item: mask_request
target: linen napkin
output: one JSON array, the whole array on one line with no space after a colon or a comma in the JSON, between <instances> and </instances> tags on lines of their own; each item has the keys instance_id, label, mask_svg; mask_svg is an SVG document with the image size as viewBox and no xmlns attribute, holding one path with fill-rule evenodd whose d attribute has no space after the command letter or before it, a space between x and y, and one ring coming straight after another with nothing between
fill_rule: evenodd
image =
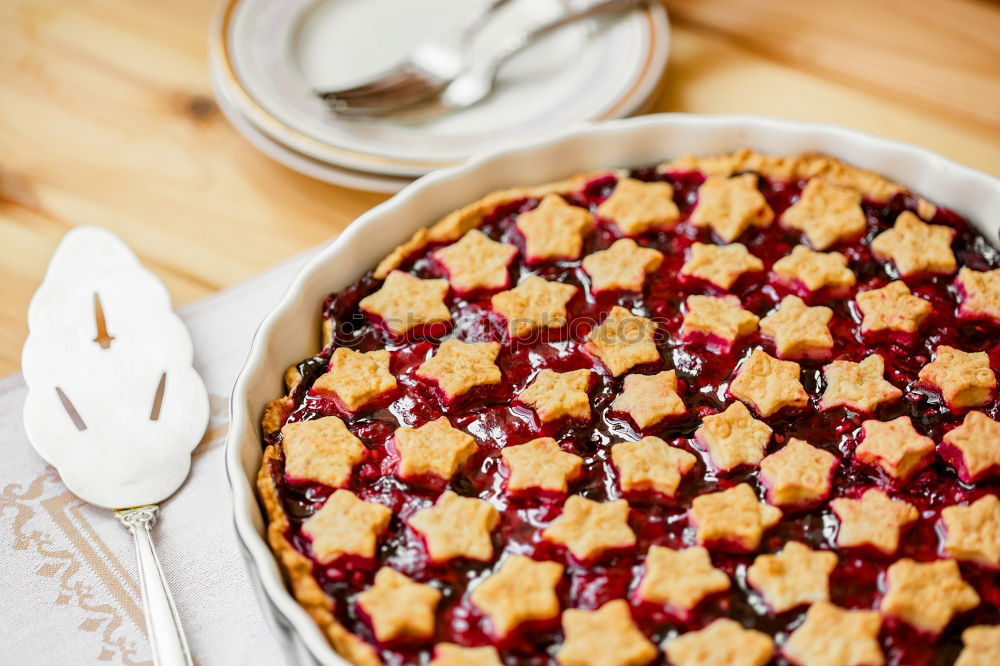
<instances>
[{"instance_id":1,"label":"linen napkin","mask_svg":"<svg viewBox=\"0 0 1000 666\"><path fill-rule=\"evenodd\" d=\"M3 435L3 463L0 467L0 622L5 640L0 641L0 664L151 664L131 537L110 512L85 504L68 491L55 471L31 449L20 417L26 388L20 375L0 379L0 431ZM153 536L197 665L286 664L281 646L268 627L251 588L235 536L223 458L224 441L228 424L228 397L259 322L279 298L307 255L298 256L238 286L178 310L193 336L196 366L210 393L211 417L206 435L194 453L191 474L178 493L163 504Z\"/></svg>"}]
</instances>

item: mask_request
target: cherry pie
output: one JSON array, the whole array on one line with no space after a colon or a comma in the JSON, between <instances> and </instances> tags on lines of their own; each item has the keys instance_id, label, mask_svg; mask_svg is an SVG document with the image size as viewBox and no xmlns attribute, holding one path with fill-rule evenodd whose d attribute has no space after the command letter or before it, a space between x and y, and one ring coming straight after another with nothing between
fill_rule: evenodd
<instances>
[{"instance_id":1,"label":"cherry pie","mask_svg":"<svg viewBox=\"0 0 1000 666\"><path fill-rule=\"evenodd\" d=\"M585 175L562 182L493 193L419 232L370 273L323 303L324 349L286 372L287 394L268 405L263 422L265 452L258 485L269 518L268 535L295 595L343 657L359 665L760 666L768 663L807 666L939 665L994 666L1000 662L1000 253L963 220L884 178L823 156L772 157L745 151L708 158L682 158L656 167Z\"/></svg>"}]
</instances>

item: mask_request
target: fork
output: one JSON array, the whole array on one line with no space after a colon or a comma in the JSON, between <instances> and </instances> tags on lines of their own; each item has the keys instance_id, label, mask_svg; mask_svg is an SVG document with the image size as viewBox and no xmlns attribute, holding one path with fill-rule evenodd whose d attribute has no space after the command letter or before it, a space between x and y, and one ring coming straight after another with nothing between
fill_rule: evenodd
<instances>
[{"instance_id":1,"label":"fork","mask_svg":"<svg viewBox=\"0 0 1000 666\"><path fill-rule=\"evenodd\" d=\"M379 116L402 110L427 101L443 93L442 102L452 108L463 108L474 105L490 94L498 71L509 59L559 28L600 14L621 11L650 4L654 0L603 0L585 8L567 13L551 21L516 34L506 41L489 57L477 62L467 63L460 52L442 49L437 45L417 49L408 61L388 75L370 83L344 90L318 93L336 113L347 116ZM498 0L486 11L487 15L507 1ZM477 24L486 23L481 17Z\"/></svg>"},{"instance_id":2,"label":"fork","mask_svg":"<svg viewBox=\"0 0 1000 666\"><path fill-rule=\"evenodd\" d=\"M342 113L349 113L364 106L364 101L372 97L390 96L401 101L408 101L412 97L418 101L439 92L465 68L467 54L472 39L509 0L493 0L486 8L456 34L436 42L428 42L417 46L407 59L391 69L362 84L337 90L320 91L316 92L333 110ZM354 104L351 100L359 100L362 104Z\"/></svg>"}]
</instances>

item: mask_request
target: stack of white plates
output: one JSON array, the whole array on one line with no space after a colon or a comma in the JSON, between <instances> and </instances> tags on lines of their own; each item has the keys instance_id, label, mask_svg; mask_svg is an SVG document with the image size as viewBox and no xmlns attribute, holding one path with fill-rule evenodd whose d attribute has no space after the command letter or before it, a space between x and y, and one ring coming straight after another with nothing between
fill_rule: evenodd
<instances>
[{"instance_id":1,"label":"stack of white plates","mask_svg":"<svg viewBox=\"0 0 1000 666\"><path fill-rule=\"evenodd\" d=\"M316 178L357 189L394 192L428 171L455 163L480 150L530 138L583 121L622 117L641 112L657 93L668 55L669 23L660 2L626 14L593 19L566 27L514 58L501 70L494 93L477 106L457 112L432 107L378 119L339 118L313 93L317 90L338 88L364 81L396 64L419 43L457 32L492 0L224 0L214 20L210 40L211 75L220 107L237 130L258 149L289 167ZM475 52L486 53L507 36L594 0L515 0L500 11L475 40Z\"/></svg>"}]
</instances>

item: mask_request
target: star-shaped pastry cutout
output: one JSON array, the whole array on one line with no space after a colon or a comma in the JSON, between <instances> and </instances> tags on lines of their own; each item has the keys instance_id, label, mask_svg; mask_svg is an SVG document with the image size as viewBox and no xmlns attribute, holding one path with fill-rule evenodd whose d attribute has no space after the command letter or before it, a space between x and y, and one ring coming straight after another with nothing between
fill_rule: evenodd
<instances>
[{"instance_id":1,"label":"star-shaped pastry cutout","mask_svg":"<svg viewBox=\"0 0 1000 666\"><path fill-rule=\"evenodd\" d=\"M805 621L791 634L782 651L785 657L798 666L881 666L886 662L878 641L882 620L878 612L861 610L847 610L821 600L809 607Z\"/></svg>"},{"instance_id":2,"label":"star-shaped pastry cutout","mask_svg":"<svg viewBox=\"0 0 1000 666\"><path fill-rule=\"evenodd\" d=\"M781 519L783 513L780 509L760 502L753 490L746 482L723 491L705 494L694 498L688 515L696 530L698 543L739 551L750 552L756 550L765 530L777 524Z\"/></svg>"},{"instance_id":3,"label":"star-shaped pastry cutout","mask_svg":"<svg viewBox=\"0 0 1000 666\"><path fill-rule=\"evenodd\" d=\"M855 450L855 455L861 462L878 467L893 480L901 483L906 481L918 471L927 466L932 460L935 448L934 441L916 431L909 416L904 415L890 421L865 420L862 424L862 440Z\"/></svg>"},{"instance_id":4,"label":"star-shaped pastry cutout","mask_svg":"<svg viewBox=\"0 0 1000 666\"><path fill-rule=\"evenodd\" d=\"M442 563L459 557L488 562L493 556L491 533L500 518L497 510L487 502L474 498L463 497L447 489L438 499L433 506L419 510L409 520L407 524L423 537L430 560L436 563Z\"/></svg>"},{"instance_id":5,"label":"star-shaped pastry cutout","mask_svg":"<svg viewBox=\"0 0 1000 666\"><path fill-rule=\"evenodd\" d=\"M988 494L967 506L956 505L944 508L941 513L945 534L944 551L956 560L971 561L992 569L1000 569L1000 498L992 494Z\"/></svg>"},{"instance_id":6,"label":"star-shaped pastry cutout","mask_svg":"<svg viewBox=\"0 0 1000 666\"><path fill-rule=\"evenodd\" d=\"M661 182L648 183L630 178L624 178L618 181L612 194L597 208L597 215L610 221L626 236L634 236L651 231L665 231L675 228L679 218L679 211L673 200L673 188L669 183Z\"/></svg>"},{"instance_id":7,"label":"star-shaped pastry cutout","mask_svg":"<svg viewBox=\"0 0 1000 666\"><path fill-rule=\"evenodd\" d=\"M741 402L734 402L722 412L704 417L701 425L694 433L695 440L708 452L713 467L720 472L730 472L742 466L758 466L764 456L764 452L771 437L772 431L768 425L754 418L746 406Z\"/></svg>"},{"instance_id":8,"label":"star-shaped pastry cutout","mask_svg":"<svg viewBox=\"0 0 1000 666\"><path fill-rule=\"evenodd\" d=\"M491 300L492 309L506 319L509 334L513 337L520 337L528 334L537 329L560 328L567 324L567 305L579 290L575 286L546 280L537 276L530 276L513 289L495 294Z\"/></svg>"},{"instance_id":9,"label":"star-shaped pastry cutout","mask_svg":"<svg viewBox=\"0 0 1000 666\"><path fill-rule=\"evenodd\" d=\"M866 217L861 207L862 197L857 190L836 185L820 178L811 178L807 183L798 201L786 210L780 218L783 226L801 231L814 249L822 251L839 242L856 239L863 235L866 229Z\"/></svg>"},{"instance_id":10,"label":"star-shaped pastry cutout","mask_svg":"<svg viewBox=\"0 0 1000 666\"><path fill-rule=\"evenodd\" d=\"M764 228L772 223L774 215L765 198L757 187L757 175L751 172L728 178L711 174L699 188L697 205L691 214L690 221L693 226L702 228L709 227L721 238L728 243L736 240L750 227Z\"/></svg>"},{"instance_id":11,"label":"star-shaped pastry cutout","mask_svg":"<svg viewBox=\"0 0 1000 666\"><path fill-rule=\"evenodd\" d=\"M591 293L597 293L615 290L641 292L647 275L660 267L664 256L657 250L638 246L635 241L628 238L616 240L608 249L588 254L582 261L582 266L591 279Z\"/></svg>"},{"instance_id":12,"label":"star-shaped pastry cutout","mask_svg":"<svg viewBox=\"0 0 1000 666\"><path fill-rule=\"evenodd\" d=\"M638 598L645 602L665 605L683 619L706 597L730 589L730 579L724 571L713 566L707 549L697 545L680 551L655 545L650 547L645 561L644 572L636 592Z\"/></svg>"},{"instance_id":13,"label":"star-shaped pastry cutout","mask_svg":"<svg viewBox=\"0 0 1000 666\"><path fill-rule=\"evenodd\" d=\"M856 281L854 273L848 266L847 258L839 252L820 253L801 244L795 246L790 254L776 261L772 267L773 272L787 282L798 282L811 292L826 288L841 290L853 286Z\"/></svg>"},{"instance_id":14,"label":"star-shaped pastry cutout","mask_svg":"<svg viewBox=\"0 0 1000 666\"><path fill-rule=\"evenodd\" d=\"M384 566L376 573L373 585L357 595L357 606L369 618L376 640L381 643L393 641L423 641L433 636L435 628L435 610L441 598L441 592L432 586L418 583L389 567Z\"/></svg>"},{"instance_id":15,"label":"star-shaped pastry cutout","mask_svg":"<svg viewBox=\"0 0 1000 666\"><path fill-rule=\"evenodd\" d=\"M518 401L534 409L540 420L545 424L564 418L569 418L581 421L589 421L591 416L588 392L591 378L591 370L583 369L566 372L557 372L546 369L540 371L527 387L517 397Z\"/></svg>"},{"instance_id":16,"label":"star-shaped pastry cutout","mask_svg":"<svg viewBox=\"0 0 1000 666\"><path fill-rule=\"evenodd\" d=\"M988 271L976 271L964 266L959 272L955 282L961 296L959 314L964 318L991 321L995 323L1000 323L1000 268Z\"/></svg>"},{"instance_id":17,"label":"star-shaped pastry cutout","mask_svg":"<svg viewBox=\"0 0 1000 666\"><path fill-rule=\"evenodd\" d=\"M450 337L442 343L432 358L420 365L416 371L417 376L435 382L449 402L478 386L488 386L498 384L503 377L495 362L500 350L500 345L494 342L466 343Z\"/></svg>"},{"instance_id":18,"label":"star-shaped pastry cutout","mask_svg":"<svg viewBox=\"0 0 1000 666\"><path fill-rule=\"evenodd\" d=\"M448 281L443 279L421 279L399 270L394 270L386 278L381 288L376 292L362 299L359 303L360 309L364 312L378 317L382 326L393 335L399 337L418 327L423 328L438 324L448 324L451 320L450 312L444 301L449 288Z\"/></svg>"},{"instance_id":19,"label":"star-shaped pastry cutout","mask_svg":"<svg viewBox=\"0 0 1000 666\"><path fill-rule=\"evenodd\" d=\"M892 500L881 490L872 488L865 491L860 499L838 498L831 501L830 505L840 522L837 538L837 545L842 548L870 547L886 555L893 555L898 549L902 529L919 518L919 513L915 507L902 500Z\"/></svg>"},{"instance_id":20,"label":"star-shaped pastry cutout","mask_svg":"<svg viewBox=\"0 0 1000 666\"><path fill-rule=\"evenodd\" d=\"M697 461L694 455L682 449L670 445L658 437L647 436L637 442L620 442L613 445L611 451L613 462L618 472L620 489L625 493L652 491L666 497L673 497L684 476L693 469Z\"/></svg>"},{"instance_id":21,"label":"star-shaped pastry cutout","mask_svg":"<svg viewBox=\"0 0 1000 666\"><path fill-rule=\"evenodd\" d=\"M562 615L562 623L565 639L555 657L560 666L645 666L657 656L657 649L636 626L626 600L618 599L607 602L597 610L566 609Z\"/></svg>"},{"instance_id":22,"label":"star-shaped pastry cutout","mask_svg":"<svg viewBox=\"0 0 1000 666\"><path fill-rule=\"evenodd\" d=\"M977 411L971 411L966 414L963 424L944 434L943 443L939 450L943 458L949 461L956 470L960 479L967 483L974 483L986 477L1000 473L1000 423Z\"/></svg>"},{"instance_id":23,"label":"star-shaped pastry cutout","mask_svg":"<svg viewBox=\"0 0 1000 666\"><path fill-rule=\"evenodd\" d=\"M584 237L593 229L593 217L586 209L568 204L559 194L550 193L544 197L537 207L518 216L516 226L524 237L526 261L530 264L550 260L572 260L580 258Z\"/></svg>"},{"instance_id":24,"label":"star-shaped pastry cutout","mask_svg":"<svg viewBox=\"0 0 1000 666\"><path fill-rule=\"evenodd\" d=\"M462 295L474 292L504 289L510 285L509 266L518 252L515 246L494 241L476 228L465 234L459 241L433 252L434 259L446 269L449 283L456 293Z\"/></svg>"},{"instance_id":25,"label":"star-shaped pastry cutout","mask_svg":"<svg viewBox=\"0 0 1000 666\"><path fill-rule=\"evenodd\" d=\"M949 406L961 408L974 407L984 404L989 401L997 385L996 377L990 366L989 356L984 352L965 352L946 345L939 345L935 351L934 361L924 366L919 373L919 379L939 390Z\"/></svg>"},{"instance_id":26,"label":"star-shaped pastry cutout","mask_svg":"<svg viewBox=\"0 0 1000 666\"><path fill-rule=\"evenodd\" d=\"M427 666L503 666L496 648L492 646L477 647L473 648L464 647L451 643L439 643L435 646L434 657Z\"/></svg>"},{"instance_id":27,"label":"star-shaped pastry cutout","mask_svg":"<svg viewBox=\"0 0 1000 666\"><path fill-rule=\"evenodd\" d=\"M333 351L328 371L319 377L312 386L312 392L331 397L349 412L355 412L364 406L386 396L397 388L396 379L390 371L390 353L385 350L377 350L363 353L341 347Z\"/></svg>"},{"instance_id":28,"label":"star-shaped pastry cutout","mask_svg":"<svg viewBox=\"0 0 1000 666\"><path fill-rule=\"evenodd\" d=\"M796 362L776 359L760 349L755 349L739 368L736 376L730 385L729 392L735 397L752 407L763 417L768 417L787 407L799 408L807 406L808 396L800 381L800 367Z\"/></svg>"},{"instance_id":29,"label":"star-shaped pastry cutout","mask_svg":"<svg viewBox=\"0 0 1000 666\"><path fill-rule=\"evenodd\" d=\"M888 568L886 576L886 592L880 604L882 614L903 620L915 628L934 636L939 635L948 625L956 613L967 611L979 605L980 599L974 588L963 580L956 560L948 559L920 563L908 558L901 558Z\"/></svg>"},{"instance_id":30,"label":"star-shaped pastry cutout","mask_svg":"<svg viewBox=\"0 0 1000 666\"><path fill-rule=\"evenodd\" d=\"M795 541L789 541L778 554L759 555L747 570L747 582L759 592L773 612L782 613L802 605L829 600L829 577L839 561L837 555L830 551L814 551L805 544Z\"/></svg>"},{"instance_id":31,"label":"star-shaped pastry cutout","mask_svg":"<svg viewBox=\"0 0 1000 666\"><path fill-rule=\"evenodd\" d=\"M399 456L397 474L401 479L412 482L419 482L427 477L448 481L466 462L477 450L476 442L470 435L451 426L447 417L442 416L417 428L400 427L393 433L392 444Z\"/></svg>"},{"instance_id":32,"label":"star-shaped pastry cutout","mask_svg":"<svg viewBox=\"0 0 1000 666\"><path fill-rule=\"evenodd\" d=\"M563 574L563 566L555 562L533 560L527 556L514 555L505 559L500 568L472 590L470 597L473 604L488 617L492 626L492 633L499 638L506 637L523 622L554 619L559 615L560 607L555 589Z\"/></svg>"},{"instance_id":33,"label":"star-shaped pastry cutout","mask_svg":"<svg viewBox=\"0 0 1000 666\"><path fill-rule=\"evenodd\" d=\"M574 494L565 501L562 514L553 521L542 533L543 538L550 542L564 546L576 560L583 562L594 560L607 551L629 548L636 544L636 537L628 523L629 504L625 499L607 502L597 502Z\"/></svg>"},{"instance_id":34,"label":"star-shaped pastry cutout","mask_svg":"<svg viewBox=\"0 0 1000 666\"><path fill-rule=\"evenodd\" d=\"M765 666L774 654L774 641L768 634L755 630L744 629L742 625L735 621L727 618L718 618L702 630L685 633L666 642L663 649L672 666Z\"/></svg>"},{"instance_id":35,"label":"star-shaped pastry cutout","mask_svg":"<svg viewBox=\"0 0 1000 666\"><path fill-rule=\"evenodd\" d=\"M687 410L677 391L678 385L675 370L670 370L651 375L630 374L625 377L622 391L614 400L611 406L612 410L626 413L640 429L645 429L667 418L682 416Z\"/></svg>"},{"instance_id":36,"label":"star-shaped pastry cutout","mask_svg":"<svg viewBox=\"0 0 1000 666\"><path fill-rule=\"evenodd\" d=\"M985 625L969 627L961 634L964 648L953 666L994 666L1000 662L1000 625L989 626Z\"/></svg>"},{"instance_id":37,"label":"star-shaped pastry cutout","mask_svg":"<svg viewBox=\"0 0 1000 666\"><path fill-rule=\"evenodd\" d=\"M883 287L859 293L856 297L856 303L862 315L861 329L863 333L873 333L881 331L892 331L910 334L916 333L921 324L932 311L932 305L927 301L914 295L904 282L897 280Z\"/></svg>"},{"instance_id":38,"label":"star-shaped pastry cutout","mask_svg":"<svg viewBox=\"0 0 1000 666\"><path fill-rule=\"evenodd\" d=\"M583 346L584 350L601 361L613 376L618 376L637 365L659 362L661 358L655 342L657 327L653 321L633 314L623 306L613 306L603 323L592 330Z\"/></svg>"},{"instance_id":39,"label":"star-shaped pastry cutout","mask_svg":"<svg viewBox=\"0 0 1000 666\"><path fill-rule=\"evenodd\" d=\"M763 336L774 341L778 357L783 359L792 358L824 358L829 356L833 347L833 338L828 326L834 313L830 308L823 306L809 307L800 297L789 295L784 297L777 309L760 321L760 328Z\"/></svg>"},{"instance_id":40,"label":"star-shaped pastry cutout","mask_svg":"<svg viewBox=\"0 0 1000 666\"><path fill-rule=\"evenodd\" d=\"M685 312L681 330L682 337L686 340L705 339L709 346L718 346L722 352L728 352L737 339L751 334L758 329L759 318L751 312L742 308L740 300L735 296L729 295L718 297L699 295L690 295L686 301Z\"/></svg>"},{"instance_id":41,"label":"star-shaped pastry cutout","mask_svg":"<svg viewBox=\"0 0 1000 666\"><path fill-rule=\"evenodd\" d=\"M687 260L681 268L680 275L701 279L714 285L723 290L728 290L744 273L763 271L763 262L749 252L743 244L733 243L723 247L696 242L691 245Z\"/></svg>"},{"instance_id":42,"label":"star-shaped pastry cutout","mask_svg":"<svg viewBox=\"0 0 1000 666\"><path fill-rule=\"evenodd\" d=\"M517 446L508 446L502 450L501 457L508 474L507 491L514 494L535 490L540 490L563 495L567 493L569 484L581 476L583 461L579 456L563 451L552 437L542 437Z\"/></svg>"},{"instance_id":43,"label":"star-shaped pastry cutout","mask_svg":"<svg viewBox=\"0 0 1000 666\"><path fill-rule=\"evenodd\" d=\"M333 415L313 420L286 424L281 430L283 448L285 455L285 475L292 480L306 480L320 483L335 488L345 487L350 480L354 466L362 460L366 449L360 440L351 433L340 419Z\"/></svg>"},{"instance_id":44,"label":"star-shaped pastry cutout","mask_svg":"<svg viewBox=\"0 0 1000 666\"><path fill-rule=\"evenodd\" d=\"M767 490L767 499L769 503L783 507L793 507L812 506L828 497L832 489L833 477L840 462L835 455L799 439L790 438L784 447L764 458L760 465L760 480Z\"/></svg>"},{"instance_id":45,"label":"star-shaped pastry cutout","mask_svg":"<svg viewBox=\"0 0 1000 666\"><path fill-rule=\"evenodd\" d=\"M381 504L363 501L350 491L341 489L334 492L319 510L302 524L302 532L311 540L313 557L321 564L328 564L345 555L368 559L374 558L378 538L388 526L393 512Z\"/></svg>"},{"instance_id":46,"label":"star-shaped pastry cutout","mask_svg":"<svg viewBox=\"0 0 1000 666\"><path fill-rule=\"evenodd\" d=\"M828 410L844 406L861 414L872 414L879 405L893 402L902 396L902 391L884 378L884 359L878 354L873 354L858 363L844 360L835 361L823 367L823 374L827 385L819 403L821 410Z\"/></svg>"},{"instance_id":47,"label":"star-shaped pastry cutout","mask_svg":"<svg viewBox=\"0 0 1000 666\"><path fill-rule=\"evenodd\" d=\"M871 250L875 257L883 261L892 261L902 277L921 274L950 274L956 271L956 260L950 246L956 231L949 226L927 224L911 212L905 210L897 218L893 227L881 233L871 241Z\"/></svg>"}]
</instances>

